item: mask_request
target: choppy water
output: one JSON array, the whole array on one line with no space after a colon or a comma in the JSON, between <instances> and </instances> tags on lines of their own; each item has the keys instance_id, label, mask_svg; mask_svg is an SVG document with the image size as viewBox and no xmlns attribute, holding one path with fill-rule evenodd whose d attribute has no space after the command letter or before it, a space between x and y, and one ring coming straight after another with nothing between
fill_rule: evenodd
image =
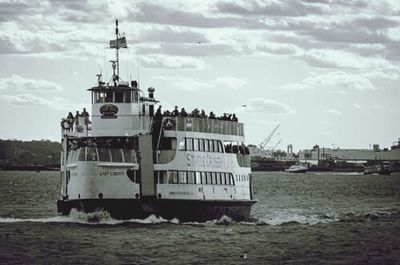
<instances>
[{"instance_id":1,"label":"choppy water","mask_svg":"<svg viewBox=\"0 0 400 265\"><path fill-rule=\"evenodd\" d=\"M177 220L165 220L152 216L144 220L121 221L112 219L104 212L88 215L75 212L66 217L57 216L55 203L59 192L59 178L57 172L0 172L0 263L9 264L216 264L400 264L400 175L382 176L350 174L312 173L307 174L267 173L254 173L254 196L260 201L251 209L254 221L237 223L225 218L204 223L182 223ZM97 224L90 221L94 219L100 220Z\"/></svg>"}]
</instances>

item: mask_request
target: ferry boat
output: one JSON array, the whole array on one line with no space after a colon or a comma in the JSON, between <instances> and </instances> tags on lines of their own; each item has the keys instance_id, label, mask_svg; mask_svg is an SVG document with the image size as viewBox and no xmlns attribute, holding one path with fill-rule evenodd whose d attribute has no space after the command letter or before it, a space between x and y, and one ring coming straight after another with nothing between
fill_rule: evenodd
<instances>
[{"instance_id":1,"label":"ferry boat","mask_svg":"<svg viewBox=\"0 0 400 265\"><path fill-rule=\"evenodd\" d=\"M113 74L110 83L102 82L102 75L97 75L97 84L88 90L91 95L91 116L86 112L75 117L70 116L62 121L61 196L57 203L58 212L66 216L74 209L85 212L105 210L114 218L120 219L143 218L153 215L168 219L176 218L182 221L205 221L227 216L237 221L249 219L252 204L257 203L252 194L250 160L249 152L244 145L245 139L243 124L236 121L230 121L195 115L161 115L160 108L155 112L158 102L155 97L155 89L150 87L146 96L136 81L126 82L119 77L119 49L127 47L125 36L121 37L118 31L118 21L116 21L116 39L110 42L110 48L116 49L116 60L112 61Z\"/></svg>"}]
</instances>

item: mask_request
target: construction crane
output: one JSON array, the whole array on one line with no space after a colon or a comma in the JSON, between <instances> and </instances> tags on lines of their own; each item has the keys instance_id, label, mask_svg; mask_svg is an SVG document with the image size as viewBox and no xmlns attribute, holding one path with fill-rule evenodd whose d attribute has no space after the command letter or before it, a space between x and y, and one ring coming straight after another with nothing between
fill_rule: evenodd
<instances>
[{"instance_id":1,"label":"construction crane","mask_svg":"<svg viewBox=\"0 0 400 265\"><path fill-rule=\"evenodd\" d=\"M271 150L271 152L275 152L274 151L279 144L281 143L282 139L280 139L273 147Z\"/></svg>"},{"instance_id":2,"label":"construction crane","mask_svg":"<svg viewBox=\"0 0 400 265\"><path fill-rule=\"evenodd\" d=\"M266 138L259 144L259 148L262 150L264 150L266 146L270 141L272 137L277 130L279 128L280 124L278 124L267 137L268 138Z\"/></svg>"}]
</instances>

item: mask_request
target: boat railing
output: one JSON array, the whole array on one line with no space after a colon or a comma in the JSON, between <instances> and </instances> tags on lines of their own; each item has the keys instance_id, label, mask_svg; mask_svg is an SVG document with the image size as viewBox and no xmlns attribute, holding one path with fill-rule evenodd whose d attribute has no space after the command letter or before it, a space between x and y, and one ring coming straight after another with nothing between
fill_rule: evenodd
<instances>
[{"instance_id":1,"label":"boat railing","mask_svg":"<svg viewBox=\"0 0 400 265\"><path fill-rule=\"evenodd\" d=\"M164 129L167 130L188 131L192 132L196 132L213 133L231 135L244 136L243 124L235 121L230 121L214 119L205 118L187 117L164 117L163 119Z\"/></svg>"}]
</instances>

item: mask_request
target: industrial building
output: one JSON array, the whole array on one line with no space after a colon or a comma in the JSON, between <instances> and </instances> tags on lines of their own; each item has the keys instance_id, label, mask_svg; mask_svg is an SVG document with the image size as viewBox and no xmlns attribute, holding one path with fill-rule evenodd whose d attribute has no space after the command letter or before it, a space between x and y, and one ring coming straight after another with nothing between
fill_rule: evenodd
<instances>
[{"instance_id":1,"label":"industrial building","mask_svg":"<svg viewBox=\"0 0 400 265\"><path fill-rule=\"evenodd\" d=\"M319 147L318 145L314 146L312 150L303 150L299 152L299 160L307 162L318 161L348 161L361 162L363 161L368 162L391 161L393 162L400 161L400 137L397 142L393 143L393 145L389 150L388 148L380 149L378 145L374 144L372 149L349 149L331 148Z\"/></svg>"}]
</instances>

